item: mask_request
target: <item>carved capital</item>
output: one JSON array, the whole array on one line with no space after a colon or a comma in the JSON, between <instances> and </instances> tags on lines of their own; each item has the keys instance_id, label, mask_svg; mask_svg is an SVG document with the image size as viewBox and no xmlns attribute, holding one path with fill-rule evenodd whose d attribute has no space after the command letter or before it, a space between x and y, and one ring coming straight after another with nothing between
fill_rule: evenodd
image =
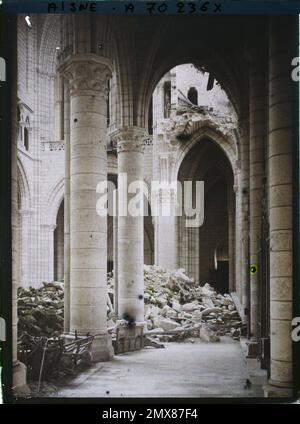
<instances>
[{"instance_id":1,"label":"carved capital","mask_svg":"<svg viewBox=\"0 0 300 424\"><path fill-rule=\"evenodd\" d=\"M131 151L135 151L143 154L144 148L144 140L147 136L147 132L144 128L137 127L131 126L133 127L124 127L119 129L110 134L112 142L117 148L118 153Z\"/></svg>"},{"instance_id":2,"label":"carved capital","mask_svg":"<svg viewBox=\"0 0 300 424\"><path fill-rule=\"evenodd\" d=\"M92 92L96 94L104 96L106 99L108 92L108 81L111 76L112 70L111 64L107 58L102 57L95 55L89 54L87 55L74 55L72 56L58 68L58 70L66 80L69 87L71 96L81 92Z\"/></svg>"}]
</instances>

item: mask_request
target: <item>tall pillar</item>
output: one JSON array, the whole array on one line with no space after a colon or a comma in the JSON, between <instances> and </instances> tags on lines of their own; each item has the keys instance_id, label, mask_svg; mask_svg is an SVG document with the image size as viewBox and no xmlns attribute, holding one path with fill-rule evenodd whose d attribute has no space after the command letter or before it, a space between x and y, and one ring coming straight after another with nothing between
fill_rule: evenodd
<instances>
[{"instance_id":1,"label":"tall pillar","mask_svg":"<svg viewBox=\"0 0 300 424\"><path fill-rule=\"evenodd\" d=\"M229 266L229 290L230 292L234 291L235 286L234 281L235 283L235 194L233 190L228 186L229 191L228 200L228 244Z\"/></svg>"},{"instance_id":2,"label":"tall pillar","mask_svg":"<svg viewBox=\"0 0 300 424\"><path fill-rule=\"evenodd\" d=\"M187 265L188 265L186 270L189 277L194 279L194 280L199 282L201 273L200 266L200 257L199 259L200 254L199 249L201 240L199 240L200 232L200 228L198 227L192 228L194 227L187 227L185 229L187 240ZM174 241L174 245L173 249L177 248L176 247L176 238ZM174 237L175 239L175 234ZM176 249L175 252L176 254Z\"/></svg>"},{"instance_id":3,"label":"tall pillar","mask_svg":"<svg viewBox=\"0 0 300 424\"><path fill-rule=\"evenodd\" d=\"M250 273L250 330L252 350L252 356L257 356L258 352L258 347L257 343L259 335L259 299L258 297L261 273L260 268L261 233L262 229L262 206L264 167L264 142L266 135L266 72L265 51L261 45L252 49L250 63L249 93L250 101L249 107L250 123L250 222L250 265L256 265L257 269L256 273Z\"/></svg>"},{"instance_id":4,"label":"tall pillar","mask_svg":"<svg viewBox=\"0 0 300 424\"><path fill-rule=\"evenodd\" d=\"M61 75L57 75L55 79L54 85L55 91L54 96L55 100L54 104L55 130L55 139L58 140L62 140L64 122L63 121L63 115L62 111L63 111L64 104L63 93L64 95L63 79Z\"/></svg>"},{"instance_id":5,"label":"tall pillar","mask_svg":"<svg viewBox=\"0 0 300 424\"><path fill-rule=\"evenodd\" d=\"M65 191L64 200L64 331L67 335L70 330L70 93L67 81L64 81L64 135L65 157L65 170L64 187Z\"/></svg>"},{"instance_id":6,"label":"tall pillar","mask_svg":"<svg viewBox=\"0 0 300 424\"><path fill-rule=\"evenodd\" d=\"M131 216L125 212L130 202L136 194L130 193L126 194L128 187L132 182L137 181L143 182L143 145L142 141L145 136L145 130L138 127L124 127L113 134L114 139L117 141L118 151L118 174L119 178L118 185L118 303L119 319L125 319L131 322L140 323L144 322L144 279L143 275L144 253L143 209L141 204L141 214L138 216ZM122 184L120 180L120 174L127 176L127 184Z\"/></svg>"},{"instance_id":7,"label":"tall pillar","mask_svg":"<svg viewBox=\"0 0 300 424\"><path fill-rule=\"evenodd\" d=\"M157 241L156 264L166 269L173 270L178 268L177 247L177 217L175 216L174 197L173 193L161 193L160 196L158 192L157 198L159 202L159 206L161 209L170 210L170 216L162 216L161 211L156 219L157 231ZM193 227L190 232L191 235L197 231ZM196 265L195 272L200 269ZM198 247L197 242L194 247Z\"/></svg>"},{"instance_id":8,"label":"tall pillar","mask_svg":"<svg viewBox=\"0 0 300 424\"><path fill-rule=\"evenodd\" d=\"M167 147L164 143L161 147L157 142L156 144L155 149L155 154L159 159L156 164L157 168L154 172L159 183L155 193L154 192L156 205L152 205L152 214L156 208L157 209L155 222L156 228L155 262L158 265L166 269L172 270L178 268L177 247L177 228L176 205L177 200L176 187L174 187L170 177L172 167L170 153L166 151Z\"/></svg>"},{"instance_id":9,"label":"tall pillar","mask_svg":"<svg viewBox=\"0 0 300 424\"><path fill-rule=\"evenodd\" d=\"M236 267L235 271L236 291L237 297L241 305L242 302L242 277L241 260L242 262L241 253L241 194L241 178L240 161L237 161L236 168L237 168L236 175L236 180L234 188L235 194L235 203L236 207L235 212L235 230L236 234L235 241L236 241L235 246L236 257L235 266Z\"/></svg>"},{"instance_id":10,"label":"tall pillar","mask_svg":"<svg viewBox=\"0 0 300 424\"><path fill-rule=\"evenodd\" d=\"M72 57L62 65L60 71L64 73L70 84L70 234L70 330L71 336L76 331L79 336L90 334L95 336L92 347L93 361L109 360L112 355L112 347L110 338L107 332L107 218L98 216L96 206L99 196L96 192L97 184L103 181L107 181L107 158L106 154L107 132L106 110L107 104L107 81L112 72L109 61L105 58L90 54L80 54Z\"/></svg>"},{"instance_id":11,"label":"tall pillar","mask_svg":"<svg viewBox=\"0 0 300 424\"><path fill-rule=\"evenodd\" d=\"M113 254L114 274L114 310L117 317L119 315L118 308L118 216L114 216L113 219ZM116 208L116 212L117 214L117 210Z\"/></svg>"},{"instance_id":12,"label":"tall pillar","mask_svg":"<svg viewBox=\"0 0 300 424\"><path fill-rule=\"evenodd\" d=\"M32 211L27 209L19 209L19 252L18 256L19 260L19 275L20 281L19 286L28 288L30 285L30 244L31 246L30 239L30 233L31 219Z\"/></svg>"},{"instance_id":13,"label":"tall pillar","mask_svg":"<svg viewBox=\"0 0 300 424\"><path fill-rule=\"evenodd\" d=\"M246 320L248 323L249 300L249 122L244 120L240 122L241 152L241 171L240 175L241 193L241 264L242 292L242 305L246 316Z\"/></svg>"},{"instance_id":14,"label":"tall pillar","mask_svg":"<svg viewBox=\"0 0 300 424\"><path fill-rule=\"evenodd\" d=\"M18 322L17 291L19 284L18 248L19 246L18 210L17 181L17 150L16 139L13 135L12 152L12 171L11 202L12 210L11 208L12 230L12 333L13 341L12 345L13 367L13 390L17 393L23 390L26 384L26 369L25 365L18 361L17 350L17 332Z\"/></svg>"},{"instance_id":15,"label":"tall pillar","mask_svg":"<svg viewBox=\"0 0 300 424\"><path fill-rule=\"evenodd\" d=\"M42 245L43 251L45 258L43 262L43 281L50 282L54 281L54 263L55 259L54 246L54 233L56 229L56 224L50 223L45 223L40 226L43 235L42 240Z\"/></svg>"},{"instance_id":16,"label":"tall pillar","mask_svg":"<svg viewBox=\"0 0 300 424\"><path fill-rule=\"evenodd\" d=\"M12 73L12 82L11 92L12 98L11 121L11 138L12 142L11 149L11 231L12 277L12 367L12 390L17 394L28 394L28 389L26 385L26 366L18 361L17 348L18 337L17 333L18 321L18 306L17 291L19 283L19 267L18 262L19 234L18 199L18 182L17 159L17 138L18 130L17 107L17 88L16 73ZM11 34L7 34L9 38L12 33L12 37L15 43L17 30L16 25L16 21L12 19L11 26ZM17 60L16 53L13 56L13 61L14 69L17 69Z\"/></svg>"},{"instance_id":17,"label":"tall pillar","mask_svg":"<svg viewBox=\"0 0 300 424\"><path fill-rule=\"evenodd\" d=\"M288 389L292 387L293 374L292 369L292 346L291 333L293 286L293 247L292 242L293 222L292 218L293 200L292 168L293 132L293 82L291 78L291 59L292 49L288 49L292 44L293 21L292 17L270 17L269 36L269 133L268 137L269 169L269 199L270 241L270 328L271 356L270 385L287 389L280 391L280 395L291 394ZM269 389L266 394L274 396L274 386L273 391Z\"/></svg>"}]
</instances>

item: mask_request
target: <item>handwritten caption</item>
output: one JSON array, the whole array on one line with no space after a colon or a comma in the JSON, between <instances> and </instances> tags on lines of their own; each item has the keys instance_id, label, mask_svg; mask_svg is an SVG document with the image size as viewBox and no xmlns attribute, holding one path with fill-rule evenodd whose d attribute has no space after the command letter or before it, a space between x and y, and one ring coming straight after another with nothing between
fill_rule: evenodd
<instances>
[{"instance_id":1,"label":"handwritten caption","mask_svg":"<svg viewBox=\"0 0 300 424\"><path fill-rule=\"evenodd\" d=\"M163 14L169 12L177 14L185 14L189 15L194 14L217 14L222 13L223 4L209 1L192 1L188 2L179 2L175 3L159 2L140 2L139 4L133 3L126 3L124 2L117 4L113 2L110 9L112 13L135 14L135 13L156 14ZM66 2L62 1L60 2L52 2L48 3L48 13L75 13L82 12L95 13L108 12L108 8L107 4L104 11L104 4L109 2Z\"/></svg>"}]
</instances>

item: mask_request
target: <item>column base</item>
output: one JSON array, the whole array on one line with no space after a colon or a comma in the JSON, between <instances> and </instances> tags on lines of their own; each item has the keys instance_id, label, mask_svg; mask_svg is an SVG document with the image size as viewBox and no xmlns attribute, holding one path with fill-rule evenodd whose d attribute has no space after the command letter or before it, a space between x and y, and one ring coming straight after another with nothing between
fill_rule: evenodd
<instances>
[{"instance_id":1,"label":"column base","mask_svg":"<svg viewBox=\"0 0 300 424\"><path fill-rule=\"evenodd\" d=\"M92 362L101 362L108 361L112 360L112 359L114 355L114 351L113 349L111 335L107 334L106 335L100 336L96 336L93 342L91 350L92 356Z\"/></svg>"},{"instance_id":2,"label":"column base","mask_svg":"<svg viewBox=\"0 0 300 424\"><path fill-rule=\"evenodd\" d=\"M22 363L18 361L14 364L13 365L13 384L12 391L14 396L17 397L26 397L30 396L30 390L28 386L27 387L26 377L27 371L26 366Z\"/></svg>"},{"instance_id":3,"label":"column base","mask_svg":"<svg viewBox=\"0 0 300 424\"><path fill-rule=\"evenodd\" d=\"M90 358L91 362L103 362L112 360L114 353L111 336L110 334L105 334L103 335L95 336L94 340L91 347L90 354ZM64 337L67 343L75 340L75 336L72 332L68 334L64 334ZM84 336L77 336L80 337L86 337Z\"/></svg>"},{"instance_id":4,"label":"column base","mask_svg":"<svg viewBox=\"0 0 300 424\"><path fill-rule=\"evenodd\" d=\"M267 398L292 398L293 396L293 391L291 387L284 387L276 386L277 382L273 384L272 380L269 380L269 384L268 384L263 387L264 393L264 397Z\"/></svg>"},{"instance_id":5,"label":"column base","mask_svg":"<svg viewBox=\"0 0 300 424\"><path fill-rule=\"evenodd\" d=\"M117 328L117 335L116 339L114 343L114 348L115 354L125 353L144 349L144 323L140 323L133 326L121 326Z\"/></svg>"},{"instance_id":6,"label":"column base","mask_svg":"<svg viewBox=\"0 0 300 424\"><path fill-rule=\"evenodd\" d=\"M247 358L257 358L259 354L259 344L257 340L255 339L254 339L247 342Z\"/></svg>"}]
</instances>

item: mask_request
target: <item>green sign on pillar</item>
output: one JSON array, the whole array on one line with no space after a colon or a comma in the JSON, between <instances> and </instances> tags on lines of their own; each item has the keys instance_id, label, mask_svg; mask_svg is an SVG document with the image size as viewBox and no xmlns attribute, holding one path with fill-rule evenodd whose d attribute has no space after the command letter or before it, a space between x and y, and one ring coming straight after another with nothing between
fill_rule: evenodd
<instances>
[{"instance_id":1,"label":"green sign on pillar","mask_svg":"<svg viewBox=\"0 0 300 424\"><path fill-rule=\"evenodd\" d=\"M258 268L256 264L252 264L250 267L250 275L256 275L258 270Z\"/></svg>"}]
</instances>

